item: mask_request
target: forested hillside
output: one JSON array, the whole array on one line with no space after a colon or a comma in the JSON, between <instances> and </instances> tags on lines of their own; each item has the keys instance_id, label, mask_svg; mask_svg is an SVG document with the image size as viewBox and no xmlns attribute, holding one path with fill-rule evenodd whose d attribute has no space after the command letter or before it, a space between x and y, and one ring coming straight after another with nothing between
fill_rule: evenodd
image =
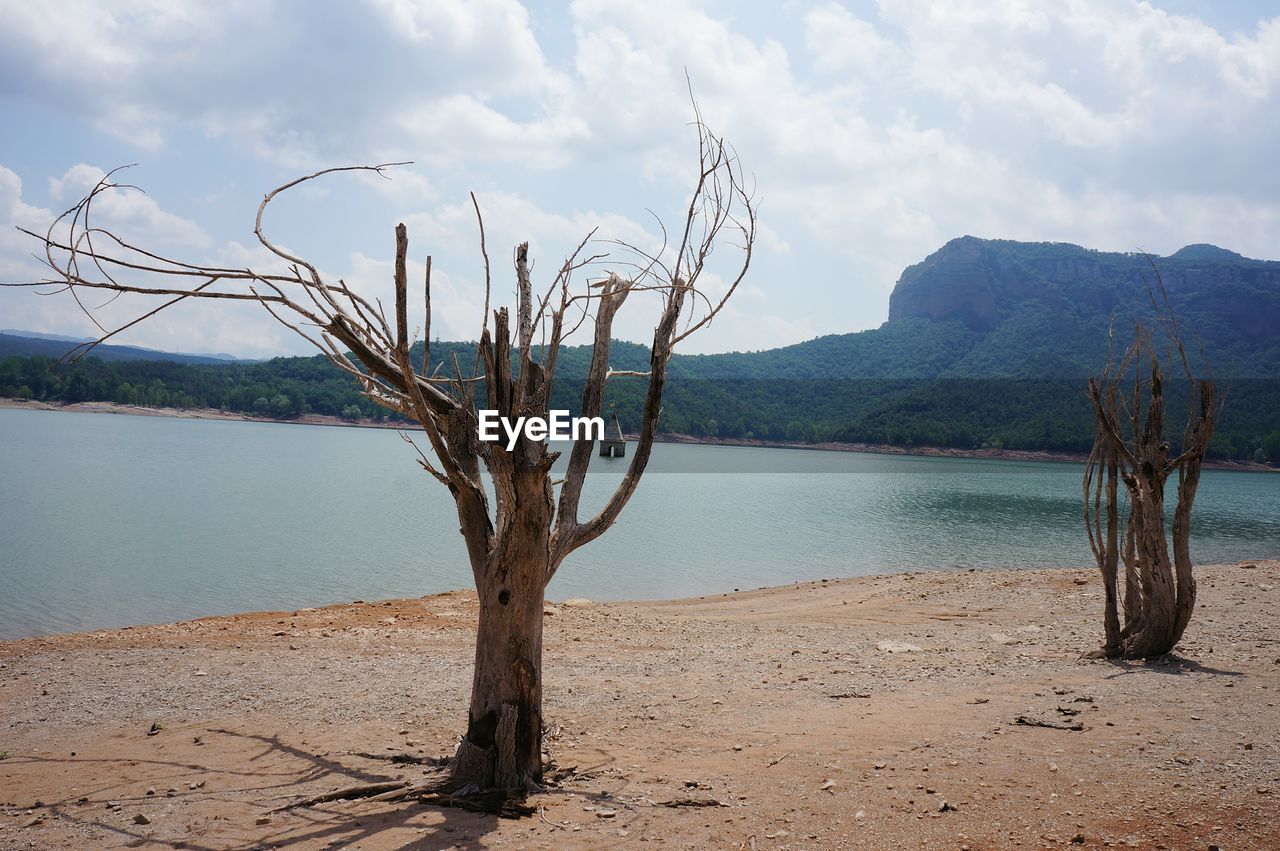
<instances>
[{"instance_id":1,"label":"forested hillside","mask_svg":"<svg viewBox=\"0 0 1280 851\"><path fill-rule=\"evenodd\" d=\"M1121 347L1137 321L1152 322L1157 271L1198 367L1207 362L1225 391L1226 406L1213 447L1216 457L1280 462L1280 263L1248 259L1212 246L1190 246L1165 258L1105 253L1065 244L1009 242L962 237L905 270L890 300L890 320L875 330L823 337L777 350L675 356L661 426L670 433L779 441L839 441L958 447L1087 451L1094 427L1084 392L1085 380L1105 364L1110 330ZM28 352L8 338L2 351L19 352L0 361L0 395L68 402L93 400L175 407L211 407L284 419L314 412L354 419L387 417L322 357L282 358L260 363L199 364L92 359L51 370L49 341ZM554 406L575 410L590 351L573 347L562 350ZM622 378L610 383L609 397L626 427L637 423L643 380ZM646 347L617 341L611 362L614 369L644 370L649 359ZM432 343L431 365L473 362L474 343Z\"/></svg>"}]
</instances>

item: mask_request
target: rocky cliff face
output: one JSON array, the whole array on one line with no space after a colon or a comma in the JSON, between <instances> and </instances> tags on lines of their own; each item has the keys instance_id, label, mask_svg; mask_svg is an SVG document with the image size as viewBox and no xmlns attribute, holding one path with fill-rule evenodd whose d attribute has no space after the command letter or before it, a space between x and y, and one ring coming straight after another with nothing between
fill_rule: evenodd
<instances>
[{"instance_id":1,"label":"rocky cliff face","mask_svg":"<svg viewBox=\"0 0 1280 851\"><path fill-rule=\"evenodd\" d=\"M1027 243L966 237L957 238L903 272L890 298L889 323L915 318L941 322L957 320L973 331L992 332L1027 310L1051 312L1065 322L1086 322L1100 318L1126 320L1151 313L1147 281L1153 282L1158 270L1176 314L1199 333L1218 338L1237 334L1263 343L1280 337L1280 262L1254 260L1211 245L1190 245L1167 257L1100 252L1065 243Z\"/></svg>"},{"instance_id":2,"label":"rocky cliff face","mask_svg":"<svg viewBox=\"0 0 1280 851\"><path fill-rule=\"evenodd\" d=\"M985 241L969 236L951 241L919 263L905 269L890 297L889 321L894 322L913 317L937 321L958 319L971 329L984 331L993 329L1000 323L1001 311L997 282L988 264L989 254Z\"/></svg>"}]
</instances>

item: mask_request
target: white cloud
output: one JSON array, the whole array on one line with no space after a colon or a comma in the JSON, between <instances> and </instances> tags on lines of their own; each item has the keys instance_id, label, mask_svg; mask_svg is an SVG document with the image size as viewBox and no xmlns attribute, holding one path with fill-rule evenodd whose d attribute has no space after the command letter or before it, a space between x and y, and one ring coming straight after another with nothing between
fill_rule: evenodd
<instances>
[{"instance_id":1,"label":"white cloud","mask_svg":"<svg viewBox=\"0 0 1280 851\"><path fill-rule=\"evenodd\" d=\"M438 165L481 158L489 163L509 163L546 169L569 166L574 162L576 150L592 137L587 121L575 116L560 114L521 123L467 94L455 94L405 111L401 125L415 143L426 146L430 160ZM449 127L449 134L440 134L440 127Z\"/></svg>"},{"instance_id":2,"label":"white cloud","mask_svg":"<svg viewBox=\"0 0 1280 851\"><path fill-rule=\"evenodd\" d=\"M529 241L531 254L543 269L553 274L567 255L594 230L597 240L622 240L646 247L653 247L656 239L645 227L618 213L591 210L562 213L544 209L530 199L505 191L477 192L476 202L483 217L489 252L495 268L509 269L512 247L521 242ZM475 209L469 199L458 203L446 203L406 218L411 234L418 234L429 245L470 246L479 258L479 233Z\"/></svg>"},{"instance_id":3,"label":"white cloud","mask_svg":"<svg viewBox=\"0 0 1280 851\"><path fill-rule=\"evenodd\" d=\"M30 205L23 200L23 184L18 175L7 167L0 165L0 281L10 282L27 281L41 278L40 265L32 256L40 244L36 240L18 231L19 227L38 233L45 232L52 218L51 211Z\"/></svg>"},{"instance_id":4,"label":"white cloud","mask_svg":"<svg viewBox=\"0 0 1280 851\"><path fill-rule=\"evenodd\" d=\"M193 302L172 307L114 338L113 342L147 346L172 351L226 351L253 356L269 356L285 351L306 351L286 330L255 304ZM249 248L233 242L211 252L211 238L198 226L161 208L155 201L135 190L117 190L101 194L94 208L93 225L114 231L130 242L163 250L175 256L197 262L204 260L237 268L279 269L280 261L261 247ZM40 240L15 231L16 225L43 234L58 213L24 202L22 183L14 172L0 164L0 281L31 282L50 279L51 271L31 254L42 251ZM0 289L0 327L92 337L103 333L68 294L40 295L57 289L49 287ZM159 305L159 299L127 294L113 300L108 292L81 288L80 303L91 310L102 328L113 329ZM81 163L49 181L51 197L68 206L83 195L105 175L99 168ZM120 282L157 285L157 279L121 269L110 270Z\"/></svg>"},{"instance_id":5,"label":"white cloud","mask_svg":"<svg viewBox=\"0 0 1280 851\"><path fill-rule=\"evenodd\" d=\"M52 211L29 204L23 198L23 183L16 173L0 164L0 283L32 283L48 279L48 269L37 256L43 257L40 241L16 229L20 227L39 234L44 234L55 215ZM68 334L90 334L93 326L66 297L59 296L44 296L37 293L52 291L51 287L36 289L0 287L0 327Z\"/></svg>"},{"instance_id":6,"label":"white cloud","mask_svg":"<svg viewBox=\"0 0 1280 851\"><path fill-rule=\"evenodd\" d=\"M896 70L904 58L903 50L889 38L881 34L873 24L856 16L838 3L827 3L807 13L804 17L806 47L813 60L816 70L826 74L852 71L865 78L877 80Z\"/></svg>"},{"instance_id":7,"label":"white cloud","mask_svg":"<svg viewBox=\"0 0 1280 851\"><path fill-rule=\"evenodd\" d=\"M493 98L548 98L559 85L531 32L527 11L514 0L438 1L370 0L366 3L310 5L303 11L290 2L237 0L212 5L191 0L118 0L108 3L26 3L14 0L0 4L7 24L0 35L0 73L24 80L25 93L79 114L98 127L145 149L158 149L176 130L191 126L290 167L337 161L366 161L389 151L400 159L405 143L448 149L459 135L454 129L403 137L401 116L462 96L482 104Z\"/></svg>"},{"instance_id":8,"label":"white cloud","mask_svg":"<svg viewBox=\"0 0 1280 851\"><path fill-rule=\"evenodd\" d=\"M362 213L409 224L415 248L434 252L441 333L475 336L480 266L468 189L476 189L486 216L496 289L509 290L511 245L531 239L539 275L548 275L593 225L603 234L648 244L657 237L641 211L650 206L671 223L688 199L693 154L686 71L708 122L735 143L764 200L752 285L692 348L751 348L879 324L899 271L958 234L1078 242L1098 248L1172 250L1187 242L1212 241L1253 256L1274 255L1280 181L1274 144L1280 133L1280 17L1237 31L1131 0L885 1L858 12L828 0L792 4L790 27L755 6L710 0L657 3L577 0L566 10L525 7L513 0L384 0L316 6L300 17L290 3L241 0L220 4L150 0L35 5L0 0L7 27L0 34L0 95L9 103L32 101L165 157L183 158L177 139L195 139L218 159L215 170L253 162L274 186L278 174L352 162L415 159L390 182L368 176L356 185L377 191ZM175 201L169 211L132 192L101 210L149 239L214 255L228 251L226 235ZM338 245L324 259L364 287L384 286L389 274L385 243ZM50 184L53 196L80 193L95 173L77 165ZM247 321L226 338L281 346L279 332ZM30 216L38 205L0 184L0 203L16 197ZM634 339L648 339L647 317L621 329ZM288 208L304 229L310 209ZM88 149L77 160L103 162ZM23 173L30 185L46 175Z\"/></svg>"},{"instance_id":9,"label":"white cloud","mask_svg":"<svg viewBox=\"0 0 1280 851\"><path fill-rule=\"evenodd\" d=\"M211 241L207 233L194 222L164 210L141 190L128 186L128 171L118 171L110 180L120 187L97 194L91 208L92 225L112 231L135 245L165 247L177 246L194 247L207 247ZM87 196L107 174L103 169L81 163L72 167L61 176L49 179L50 197L67 207Z\"/></svg>"},{"instance_id":10,"label":"white cloud","mask_svg":"<svg viewBox=\"0 0 1280 851\"><path fill-rule=\"evenodd\" d=\"M22 197L22 182L16 173L0 164L0 215L7 226L22 226L34 229L48 223L49 211L26 204Z\"/></svg>"}]
</instances>

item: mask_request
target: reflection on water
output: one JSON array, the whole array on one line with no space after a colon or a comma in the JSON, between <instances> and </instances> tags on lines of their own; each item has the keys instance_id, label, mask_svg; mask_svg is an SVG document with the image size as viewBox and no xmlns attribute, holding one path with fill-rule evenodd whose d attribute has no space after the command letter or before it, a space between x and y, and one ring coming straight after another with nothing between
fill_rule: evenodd
<instances>
[{"instance_id":1,"label":"reflection on water","mask_svg":"<svg viewBox=\"0 0 1280 851\"><path fill-rule=\"evenodd\" d=\"M413 451L390 431L0 409L0 638L388 596L419 596L471 584L451 498L413 462ZM687 445L658 445L641 488L611 532L569 558L549 590L550 596L607 599L679 597L820 578L924 568L1084 566L1092 563L1082 529L1079 465ZM1193 553L1201 563L1280 555L1280 474L1207 471L1203 476L1194 522ZM595 458L584 494L583 513L602 506L626 463Z\"/></svg>"}]
</instances>

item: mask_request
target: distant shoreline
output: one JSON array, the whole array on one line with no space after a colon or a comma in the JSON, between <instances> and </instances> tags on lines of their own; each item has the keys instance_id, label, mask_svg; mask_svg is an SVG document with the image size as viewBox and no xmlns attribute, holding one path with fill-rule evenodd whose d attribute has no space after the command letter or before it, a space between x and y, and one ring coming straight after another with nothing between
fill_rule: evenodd
<instances>
[{"instance_id":1,"label":"distant shoreline","mask_svg":"<svg viewBox=\"0 0 1280 851\"><path fill-rule=\"evenodd\" d=\"M662 432L656 439L662 443L820 451L831 451L943 458L960 458L1067 463L1084 463L1088 457L1082 453L1033 450L979 449L838 442L802 443L740 438L713 438ZM309 414L290 419L280 419L242 414L207 408L176 409L129 405L111 402L89 402L62 404L0 397L0 409L44 410L193 419L385 429L414 428L403 424L374 422L369 420L349 421L329 415ZM1280 472L1278 468L1255 462L1207 460L1204 465L1209 468L1242 471ZM635 440L636 436L629 433L628 440Z\"/></svg>"},{"instance_id":2,"label":"distant shoreline","mask_svg":"<svg viewBox=\"0 0 1280 851\"><path fill-rule=\"evenodd\" d=\"M918 446L902 446L883 444L829 442L809 443L792 443L734 438L713 438L674 434L659 434L658 442L726 446L848 452L939 458L959 458L1084 464L1088 455L1081 453L1034 450L980 449L965 449L950 447ZM1206 460L1204 466L1208 468L1241 471L1279 472L1280 469L1256 462Z\"/></svg>"}]
</instances>

